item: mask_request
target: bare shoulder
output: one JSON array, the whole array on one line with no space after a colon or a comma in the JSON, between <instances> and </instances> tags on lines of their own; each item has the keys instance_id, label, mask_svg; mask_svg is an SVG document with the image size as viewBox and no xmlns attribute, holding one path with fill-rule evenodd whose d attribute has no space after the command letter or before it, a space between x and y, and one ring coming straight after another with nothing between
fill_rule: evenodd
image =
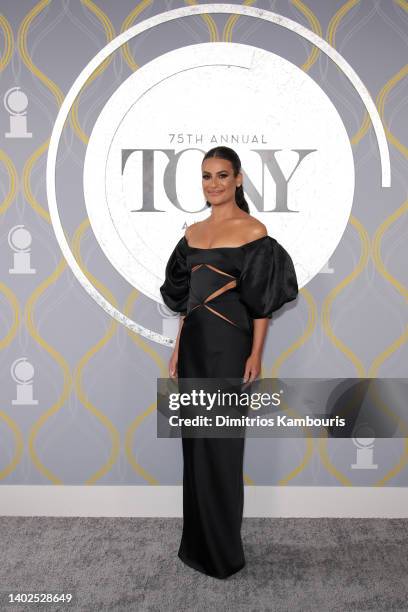
<instances>
[{"instance_id":1,"label":"bare shoulder","mask_svg":"<svg viewBox=\"0 0 408 612\"><path fill-rule=\"evenodd\" d=\"M255 217L249 216L249 219L245 223L245 231L246 239L249 243L249 241L256 240L264 236L268 235L268 231L265 225L257 219Z\"/></svg>"},{"instance_id":2,"label":"bare shoulder","mask_svg":"<svg viewBox=\"0 0 408 612\"><path fill-rule=\"evenodd\" d=\"M195 222L188 226L187 227L185 231L185 237L187 241L188 242L189 242L191 238L193 242L194 240L194 234L197 229L205 222L203 221L197 221L199 222Z\"/></svg>"}]
</instances>

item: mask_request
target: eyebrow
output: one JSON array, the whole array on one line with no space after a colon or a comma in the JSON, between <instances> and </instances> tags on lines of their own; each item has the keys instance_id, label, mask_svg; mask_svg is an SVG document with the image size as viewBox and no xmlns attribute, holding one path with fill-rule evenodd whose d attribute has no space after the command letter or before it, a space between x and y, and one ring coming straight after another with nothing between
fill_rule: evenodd
<instances>
[{"instance_id":1,"label":"eyebrow","mask_svg":"<svg viewBox=\"0 0 408 612\"><path fill-rule=\"evenodd\" d=\"M221 170L223 171L219 171L215 174L219 174L225 172L229 173L228 172L227 170ZM202 171L204 175L204 173L211 174L209 171L204 171L204 170Z\"/></svg>"}]
</instances>

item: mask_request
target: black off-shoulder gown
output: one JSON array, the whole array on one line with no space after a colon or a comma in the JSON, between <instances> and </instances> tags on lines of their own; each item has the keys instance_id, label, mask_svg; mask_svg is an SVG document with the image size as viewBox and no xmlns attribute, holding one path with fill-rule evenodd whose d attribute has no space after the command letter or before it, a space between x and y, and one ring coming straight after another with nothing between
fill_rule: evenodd
<instances>
[{"instance_id":1,"label":"black off-shoulder gown","mask_svg":"<svg viewBox=\"0 0 408 612\"><path fill-rule=\"evenodd\" d=\"M268 318L285 303L295 299L298 293L297 277L291 257L281 244L271 236L265 236L238 247L219 247L204 249L189 246L185 236L178 242L167 263L164 284L159 288L164 301L170 309L185 316L179 340L178 378L194 378L243 377L246 361L251 352L253 336L253 319ZM241 537L244 497L243 464L245 438L183 438L183 530L178 556L190 567L213 577L226 578L244 567L245 559Z\"/></svg>"}]
</instances>

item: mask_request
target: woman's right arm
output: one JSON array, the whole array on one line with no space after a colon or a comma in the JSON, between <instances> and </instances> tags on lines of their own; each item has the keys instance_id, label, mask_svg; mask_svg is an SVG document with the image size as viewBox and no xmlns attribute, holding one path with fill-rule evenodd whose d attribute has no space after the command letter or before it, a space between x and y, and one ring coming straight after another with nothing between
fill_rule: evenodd
<instances>
[{"instance_id":1,"label":"woman's right arm","mask_svg":"<svg viewBox=\"0 0 408 612\"><path fill-rule=\"evenodd\" d=\"M175 343L175 347L169 362L169 376L172 378L177 378L177 370L178 360L179 344L180 336L184 321L185 315L180 315L179 329Z\"/></svg>"}]
</instances>

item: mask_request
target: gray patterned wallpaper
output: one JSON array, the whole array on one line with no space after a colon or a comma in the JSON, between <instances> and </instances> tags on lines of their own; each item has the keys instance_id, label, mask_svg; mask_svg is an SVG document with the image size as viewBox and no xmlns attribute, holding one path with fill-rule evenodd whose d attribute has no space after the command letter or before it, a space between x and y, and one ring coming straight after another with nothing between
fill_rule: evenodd
<instances>
[{"instance_id":1,"label":"gray patterned wallpaper","mask_svg":"<svg viewBox=\"0 0 408 612\"><path fill-rule=\"evenodd\" d=\"M45 177L49 138L61 103L80 71L100 49L121 32L151 16L196 2L167 1L3 0L0 5L1 139L1 301L0 340L1 350L0 471L2 484L181 485L182 465L180 440L156 438L156 378L165 377L171 348L135 333L112 318L85 292L66 263L56 239L48 208ZM146 328L165 335L173 334L175 321L168 320L157 303L117 278L94 238L83 204L82 173L85 152L92 126L107 99L130 73L156 56L180 46L219 40L252 44L281 55L303 69L324 89L343 119L354 154L356 177L354 204L346 232L326 268L301 290L293 318L278 317L269 330L263 361L263 377L408 377L407 335L408 123L408 2L404 0L309 0L244 2L289 17L319 35L344 56L368 88L383 122L391 159L392 187L382 189L378 143L361 99L338 67L306 40L282 28L245 16L207 15L187 17L153 29L133 39L95 73L74 104L64 130L58 157L57 185L65 234L80 266L95 288L122 312ZM353 440L247 439L244 473L247 485L406 486L408 453L405 438L376 440L373 447L375 469L354 470L357 448Z\"/></svg>"}]
</instances>

